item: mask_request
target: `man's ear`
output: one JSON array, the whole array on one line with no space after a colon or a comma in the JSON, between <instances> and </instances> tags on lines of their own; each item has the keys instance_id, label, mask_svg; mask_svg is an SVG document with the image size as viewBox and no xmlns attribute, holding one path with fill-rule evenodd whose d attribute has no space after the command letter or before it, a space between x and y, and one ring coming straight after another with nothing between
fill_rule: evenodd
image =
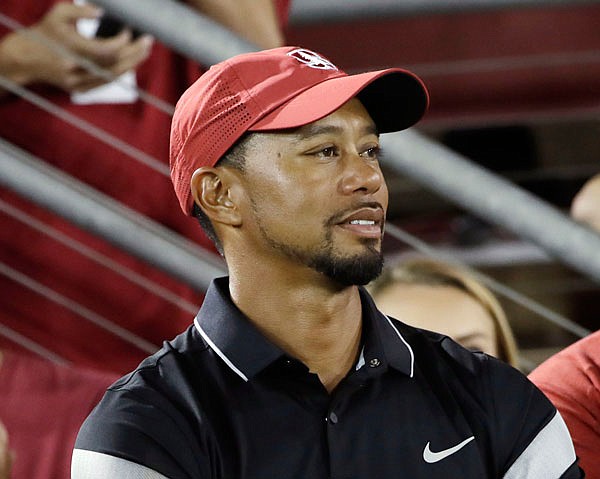
<instances>
[{"instance_id":1,"label":"man's ear","mask_svg":"<svg viewBox=\"0 0 600 479\"><path fill-rule=\"evenodd\" d=\"M216 222L236 226L241 225L242 219L239 210L232 197L231 187L237 176L223 168L205 167L201 167L194 172L191 179L191 189L194 200L202 209L212 222Z\"/></svg>"}]
</instances>

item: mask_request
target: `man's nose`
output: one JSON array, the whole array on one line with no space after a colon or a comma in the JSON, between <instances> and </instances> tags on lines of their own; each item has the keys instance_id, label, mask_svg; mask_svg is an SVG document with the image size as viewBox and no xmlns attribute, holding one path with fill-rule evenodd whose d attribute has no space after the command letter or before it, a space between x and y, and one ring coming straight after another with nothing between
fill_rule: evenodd
<instances>
[{"instance_id":1,"label":"man's nose","mask_svg":"<svg viewBox=\"0 0 600 479\"><path fill-rule=\"evenodd\" d=\"M366 159L357 154L347 154L343 162L343 175L340 184L341 192L346 195L350 195L356 193L372 194L380 190L384 182L384 178L377 161L370 159Z\"/></svg>"}]
</instances>

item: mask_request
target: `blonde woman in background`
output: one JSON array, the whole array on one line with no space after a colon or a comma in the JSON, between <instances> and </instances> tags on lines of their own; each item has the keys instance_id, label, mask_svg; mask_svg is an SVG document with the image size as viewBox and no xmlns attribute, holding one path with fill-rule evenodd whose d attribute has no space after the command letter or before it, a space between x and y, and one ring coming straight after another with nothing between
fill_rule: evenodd
<instances>
[{"instance_id":1,"label":"blonde woman in background","mask_svg":"<svg viewBox=\"0 0 600 479\"><path fill-rule=\"evenodd\" d=\"M390 316L417 327L442 333L450 337L468 349L482 351L498 358L518 368L519 364L515 338L501 306L495 296L466 270L452 264L425 258L415 258L385 269L381 276L367 287L380 310Z\"/></svg>"}]
</instances>

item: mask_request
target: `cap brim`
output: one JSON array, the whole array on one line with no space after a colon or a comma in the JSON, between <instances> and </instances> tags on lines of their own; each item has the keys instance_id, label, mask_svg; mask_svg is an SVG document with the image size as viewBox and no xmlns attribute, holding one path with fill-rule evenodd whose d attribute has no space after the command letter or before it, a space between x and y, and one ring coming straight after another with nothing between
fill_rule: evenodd
<instances>
[{"instance_id":1,"label":"cap brim","mask_svg":"<svg viewBox=\"0 0 600 479\"><path fill-rule=\"evenodd\" d=\"M263 131L296 128L321 119L336 110L353 97L359 98L371 116L380 133L385 133L403 130L417 123L426 112L429 102L429 97L426 87L418 77L409 71L395 68L328 79L302 92L267 114L250 127L250 131Z\"/></svg>"}]
</instances>

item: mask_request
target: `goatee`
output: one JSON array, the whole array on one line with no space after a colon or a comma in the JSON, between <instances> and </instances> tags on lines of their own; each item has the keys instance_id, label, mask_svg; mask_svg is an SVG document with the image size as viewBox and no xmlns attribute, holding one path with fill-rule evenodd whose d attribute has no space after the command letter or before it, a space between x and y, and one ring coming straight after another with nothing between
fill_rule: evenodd
<instances>
[{"instance_id":1,"label":"goatee","mask_svg":"<svg viewBox=\"0 0 600 479\"><path fill-rule=\"evenodd\" d=\"M372 246L367 246L367 252L350 257L342 257L330 251L322 251L316 254L310 259L309 266L343 286L358 285L364 285L375 279L381 274L384 262L383 256L382 252L377 250Z\"/></svg>"}]
</instances>

